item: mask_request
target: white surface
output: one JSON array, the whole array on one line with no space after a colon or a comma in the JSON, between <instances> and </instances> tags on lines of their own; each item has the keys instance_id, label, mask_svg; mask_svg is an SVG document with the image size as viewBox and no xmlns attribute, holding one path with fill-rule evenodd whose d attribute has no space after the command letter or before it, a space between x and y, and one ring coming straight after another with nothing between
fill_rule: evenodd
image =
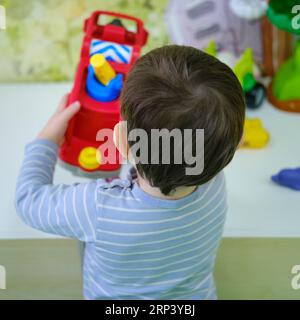
<instances>
[{"instance_id":1,"label":"white surface","mask_svg":"<svg viewBox=\"0 0 300 320\"><path fill-rule=\"evenodd\" d=\"M300 193L276 185L271 182L270 176L282 168L300 166L300 149L298 140L300 135L300 115L285 113L277 110L265 103L261 110L250 112L248 116L261 118L271 135L271 141L267 148L260 150L241 150L237 152L235 158L226 170L229 199L229 211L225 229L225 236L264 236L285 237L300 236ZM54 110L61 96L71 88L70 84L34 84L30 85L0 85L0 132L1 154L0 163L1 167L0 190L0 238L44 238L50 235L39 232L24 225L17 216L13 205L14 191L17 174L23 155L24 145L34 137ZM55 182L71 183L83 180L73 176L67 171L59 167L56 169Z\"/></svg>"},{"instance_id":2,"label":"white surface","mask_svg":"<svg viewBox=\"0 0 300 320\"><path fill-rule=\"evenodd\" d=\"M300 167L300 146L299 142L300 132L300 114L294 114L281 111L273 107L266 101L260 110L248 112L248 118L259 117L270 134L271 138L269 144L266 148L257 150L242 149L237 152L234 159L226 169L229 208L228 217L225 230L225 236L255 236L259 237L263 236L278 237L300 237L300 192L279 186L271 181L271 176L284 168L291 168Z\"/></svg>"}]
</instances>

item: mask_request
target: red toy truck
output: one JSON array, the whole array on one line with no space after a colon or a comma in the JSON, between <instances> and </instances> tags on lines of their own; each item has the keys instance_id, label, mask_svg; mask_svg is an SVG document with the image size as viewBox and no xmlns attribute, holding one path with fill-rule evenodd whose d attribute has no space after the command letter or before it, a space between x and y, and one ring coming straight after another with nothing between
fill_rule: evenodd
<instances>
[{"instance_id":1,"label":"red toy truck","mask_svg":"<svg viewBox=\"0 0 300 320\"><path fill-rule=\"evenodd\" d=\"M124 79L130 69L139 57L143 45L147 42L148 32L144 29L143 22L139 19L127 15L105 11L96 11L84 22L84 30L85 34L83 40L80 61L77 70L74 85L69 97L69 104L76 101L80 101L81 105L81 109L70 123L66 135L65 143L61 146L59 155L61 160L65 163L86 172L106 172L119 170L120 166L119 160L105 163L101 163L101 159L103 155L99 154L99 147L106 141L96 141L96 136L100 129L113 129L115 125L120 119L120 104L119 97ZM112 69L115 73L116 77L107 84L103 84L97 78L95 72L90 62L93 55L100 55L102 60L105 56L106 67ZM136 32L132 31L126 28L123 23L127 21L136 26ZM101 21L104 17L113 19L109 23L101 24ZM113 143L112 139L108 139L109 143Z\"/></svg>"}]
</instances>

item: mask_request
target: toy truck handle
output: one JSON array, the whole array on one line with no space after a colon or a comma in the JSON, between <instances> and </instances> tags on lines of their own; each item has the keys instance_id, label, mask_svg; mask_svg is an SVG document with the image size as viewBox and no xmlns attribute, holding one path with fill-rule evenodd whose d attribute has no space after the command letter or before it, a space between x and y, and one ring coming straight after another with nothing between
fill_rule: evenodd
<instances>
[{"instance_id":1,"label":"toy truck handle","mask_svg":"<svg viewBox=\"0 0 300 320\"><path fill-rule=\"evenodd\" d=\"M148 32L144 29L142 20L139 19L125 14L111 12L109 11L95 11L91 16L90 18L89 18L85 21L84 30L86 34L91 35L95 30L95 26L99 28L102 26L98 25L99 17L100 17L104 15L109 16L111 16L115 18L119 18L129 20L135 22L137 27L136 38L136 44L143 46L147 41L148 36Z\"/></svg>"},{"instance_id":2,"label":"toy truck handle","mask_svg":"<svg viewBox=\"0 0 300 320\"><path fill-rule=\"evenodd\" d=\"M76 85L77 86L74 86L72 91L69 93L67 105L66 107L68 107L73 103L77 101L78 101L78 97L80 96L80 90L82 79L79 79L78 77L78 81ZM69 122L69 124L67 130L65 134L65 138L66 144L70 144L71 142L73 130L74 130L76 114ZM79 64L78 69L82 69L83 67L84 66L80 65ZM81 71L77 70L77 73Z\"/></svg>"},{"instance_id":3,"label":"toy truck handle","mask_svg":"<svg viewBox=\"0 0 300 320\"><path fill-rule=\"evenodd\" d=\"M140 19L124 14L107 11L94 11L90 17L85 20L84 25L84 32L85 32L83 44L81 51L81 58L86 62L89 56L90 45L93 37L96 33L101 34L103 29L105 26L99 25L99 17L104 16L110 16L114 18L119 18L132 21L136 24L137 31L134 35L134 45L143 46L147 42L148 36L148 32L144 28L144 24ZM68 106L79 98L80 94L80 89L82 86L82 82L83 80L81 76L79 77L77 76L83 74L86 66L82 63L79 63L76 73L76 79L75 84L72 91L69 96ZM71 142L73 130L75 125L75 116L70 122L65 136L67 145Z\"/></svg>"}]
</instances>

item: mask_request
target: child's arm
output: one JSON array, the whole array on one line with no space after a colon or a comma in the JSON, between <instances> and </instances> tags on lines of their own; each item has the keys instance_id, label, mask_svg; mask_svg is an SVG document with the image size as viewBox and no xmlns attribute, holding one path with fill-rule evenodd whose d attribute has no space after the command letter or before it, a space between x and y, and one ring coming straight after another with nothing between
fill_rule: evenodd
<instances>
[{"instance_id":1,"label":"child's arm","mask_svg":"<svg viewBox=\"0 0 300 320\"><path fill-rule=\"evenodd\" d=\"M39 135L38 139L26 146L25 155L18 179L16 191L15 200L17 211L20 216L28 225L46 232L77 238L86 242L95 240L96 205L95 200L96 186L96 182L71 186L61 185L53 186L53 177L57 156L58 146L62 141L69 121L79 109L78 103L65 108L67 98L65 97L56 113L51 118L45 127Z\"/></svg>"}]
</instances>

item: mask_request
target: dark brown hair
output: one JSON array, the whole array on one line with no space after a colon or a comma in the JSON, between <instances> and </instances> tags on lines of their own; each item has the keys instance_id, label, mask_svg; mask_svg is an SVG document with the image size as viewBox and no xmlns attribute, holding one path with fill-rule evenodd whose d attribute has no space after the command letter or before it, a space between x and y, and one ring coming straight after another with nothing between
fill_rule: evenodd
<instances>
[{"instance_id":1,"label":"dark brown hair","mask_svg":"<svg viewBox=\"0 0 300 320\"><path fill-rule=\"evenodd\" d=\"M170 45L156 49L141 57L129 73L124 85L121 98L121 112L123 119L127 120L128 132L137 128L143 129L148 133L153 129L166 129L171 130L175 128L183 129L204 129L204 171L199 175L186 175L187 163L177 164L149 164L137 163L137 171L150 182L152 186L157 187L166 195L180 186L194 186L202 184L210 180L228 164L232 159L242 136L245 113L245 104L243 91L237 78L229 67L215 58L197 49L186 46Z\"/></svg>"}]
</instances>

